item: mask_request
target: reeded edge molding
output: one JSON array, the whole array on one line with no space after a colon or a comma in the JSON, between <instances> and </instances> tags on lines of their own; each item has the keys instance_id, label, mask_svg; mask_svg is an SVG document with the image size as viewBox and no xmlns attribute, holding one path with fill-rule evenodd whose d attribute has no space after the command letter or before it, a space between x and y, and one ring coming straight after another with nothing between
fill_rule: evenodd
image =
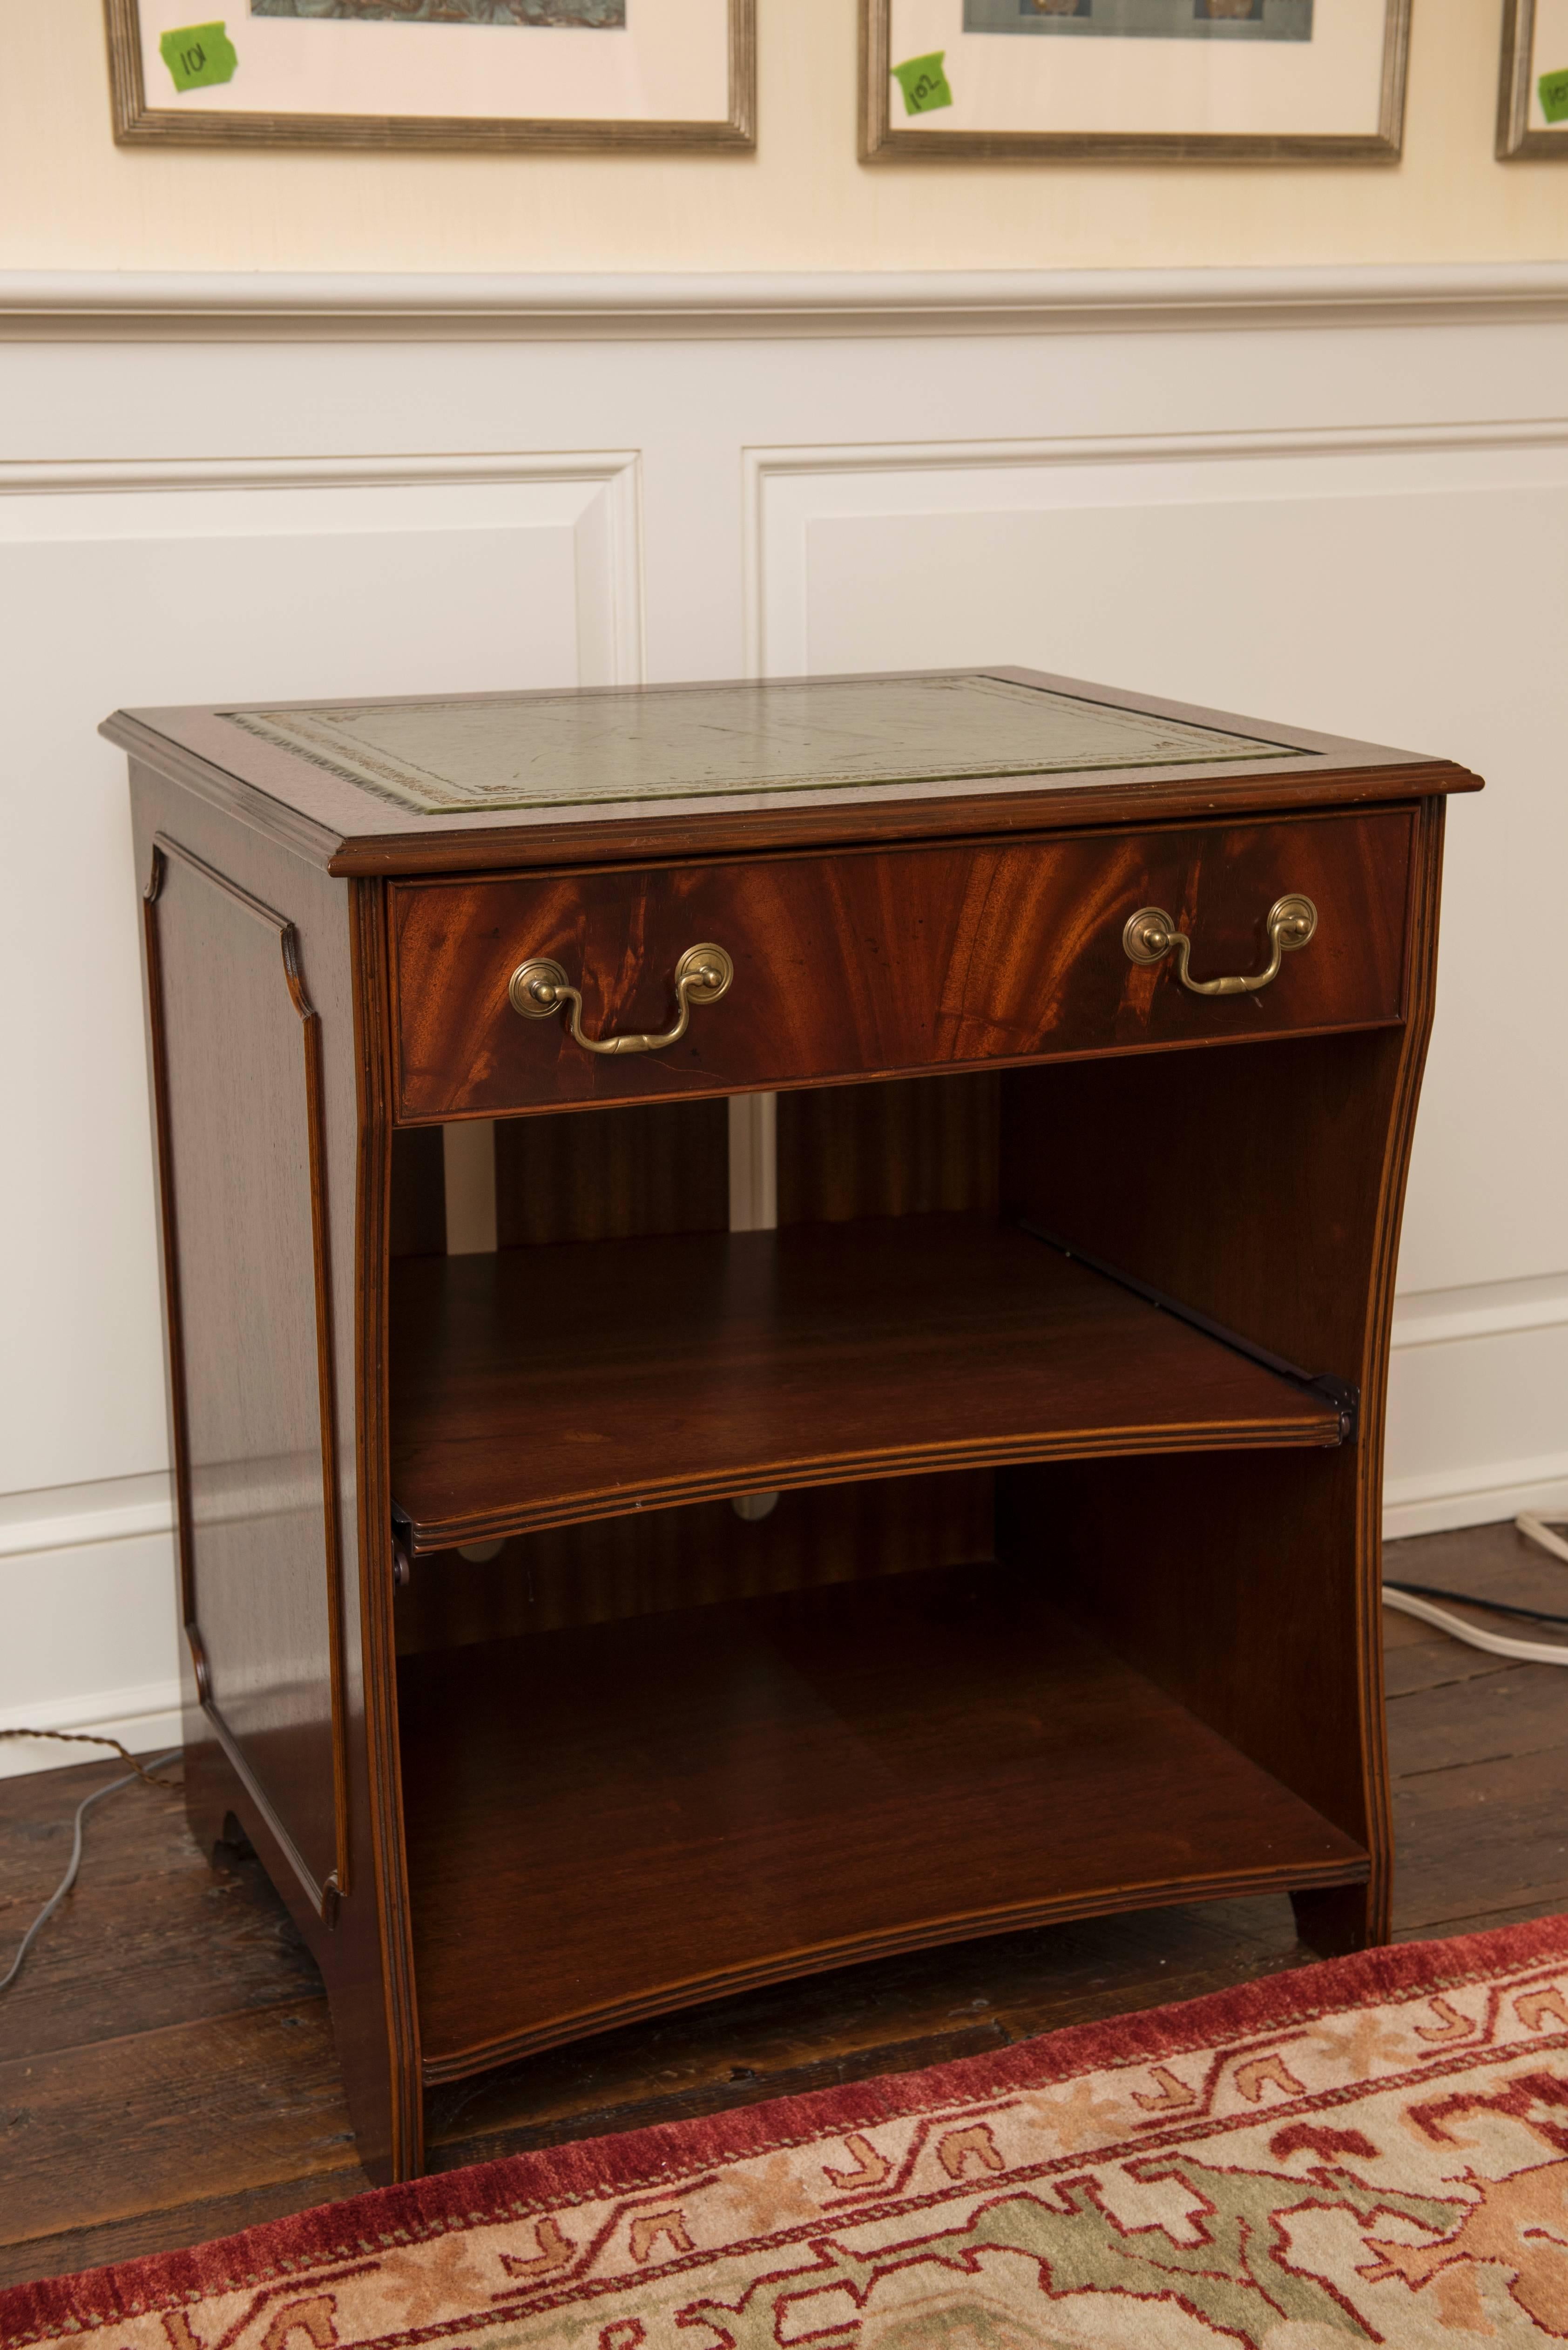
<instances>
[{"instance_id":1,"label":"reeded edge molding","mask_svg":"<svg viewBox=\"0 0 1568 2350\"><path fill-rule=\"evenodd\" d=\"M525 276L236 273L0 272L0 338L17 340L525 340L738 338L1417 325L1568 317L1568 264L1550 263L1024 272L752 273Z\"/></svg>"}]
</instances>

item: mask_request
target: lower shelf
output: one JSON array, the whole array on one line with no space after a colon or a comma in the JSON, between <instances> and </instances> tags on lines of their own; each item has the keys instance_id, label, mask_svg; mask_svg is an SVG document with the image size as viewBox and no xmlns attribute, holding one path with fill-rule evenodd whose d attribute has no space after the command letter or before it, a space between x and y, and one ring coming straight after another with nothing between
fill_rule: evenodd
<instances>
[{"instance_id":1,"label":"lower shelf","mask_svg":"<svg viewBox=\"0 0 1568 2350\"><path fill-rule=\"evenodd\" d=\"M1004 1569L942 1569L405 1659L399 1668L404 1799L417 1988L427 2080L452 2079L530 2051L752 1985L893 1951L1074 1916L1265 1889L1355 1883L1368 1874L1366 1851Z\"/></svg>"}]
</instances>

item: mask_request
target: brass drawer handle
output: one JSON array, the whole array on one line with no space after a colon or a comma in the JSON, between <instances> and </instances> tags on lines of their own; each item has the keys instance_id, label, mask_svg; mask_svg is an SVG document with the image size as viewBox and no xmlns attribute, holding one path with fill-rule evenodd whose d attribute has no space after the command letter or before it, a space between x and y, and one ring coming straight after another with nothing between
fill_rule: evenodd
<instances>
[{"instance_id":1,"label":"brass drawer handle","mask_svg":"<svg viewBox=\"0 0 1568 2350\"><path fill-rule=\"evenodd\" d=\"M597 1040L586 1035L581 1024L582 999L580 991L569 983L563 966L545 957L525 961L513 972L507 995L514 1010L524 1017L548 1017L564 1004L570 1008L570 1032L576 1044L587 1051L603 1055L637 1054L664 1049L677 1043L688 1030L691 1004L714 1003L727 992L733 976L732 960L722 948L711 942L693 946L680 956L674 973L679 1014L674 1024L663 1034L629 1033Z\"/></svg>"},{"instance_id":2,"label":"brass drawer handle","mask_svg":"<svg viewBox=\"0 0 1568 2350\"><path fill-rule=\"evenodd\" d=\"M1266 919L1272 955L1264 970L1251 975L1227 975L1207 982L1191 979L1189 970L1190 941L1186 933L1177 930L1169 915L1157 908L1144 908L1131 916L1124 928L1122 941L1127 957L1136 964L1158 963L1168 951L1175 952L1179 980L1188 991L1210 997L1260 992L1279 974L1284 952L1303 949L1314 936L1318 918L1313 900L1301 894L1290 894L1276 899Z\"/></svg>"}]
</instances>

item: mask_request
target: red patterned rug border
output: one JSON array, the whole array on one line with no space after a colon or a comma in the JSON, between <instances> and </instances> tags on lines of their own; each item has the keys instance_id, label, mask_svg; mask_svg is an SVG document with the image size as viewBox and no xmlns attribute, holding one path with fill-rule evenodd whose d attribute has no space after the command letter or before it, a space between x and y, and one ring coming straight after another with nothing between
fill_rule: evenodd
<instances>
[{"instance_id":1,"label":"red patterned rug border","mask_svg":"<svg viewBox=\"0 0 1568 2350\"><path fill-rule=\"evenodd\" d=\"M909 2116L1099 2069L1179 2054L1219 2042L1310 2022L1335 2010L1454 1989L1494 1972L1568 1954L1568 1917L1559 1916L1453 1939L1392 1945L1251 1981L1193 2001L1075 2026L942 2065L729 2109L712 2116L551 2147L359 2195L198 2246L0 2290L0 2342L9 2349L286 2278L292 2272L431 2238L460 2228L565 2208L606 2193L635 2191L700 2167L747 2158Z\"/></svg>"}]
</instances>

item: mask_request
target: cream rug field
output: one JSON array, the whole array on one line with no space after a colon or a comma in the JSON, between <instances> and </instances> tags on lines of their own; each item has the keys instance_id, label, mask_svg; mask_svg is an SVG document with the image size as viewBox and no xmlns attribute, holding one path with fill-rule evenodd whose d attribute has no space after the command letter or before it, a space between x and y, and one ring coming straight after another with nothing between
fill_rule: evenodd
<instances>
[{"instance_id":1,"label":"cream rug field","mask_svg":"<svg viewBox=\"0 0 1568 2350\"><path fill-rule=\"evenodd\" d=\"M1511 2346L1568 2340L1568 1918L1472 1938L1374 1951L1163 2011L1055 2033L1002 2054L670 2127L578 2144L385 2190L207 2246L0 2293L0 2341L96 2350L405 2350L427 2343L474 2350L1348 2350L1353 2344Z\"/></svg>"}]
</instances>

